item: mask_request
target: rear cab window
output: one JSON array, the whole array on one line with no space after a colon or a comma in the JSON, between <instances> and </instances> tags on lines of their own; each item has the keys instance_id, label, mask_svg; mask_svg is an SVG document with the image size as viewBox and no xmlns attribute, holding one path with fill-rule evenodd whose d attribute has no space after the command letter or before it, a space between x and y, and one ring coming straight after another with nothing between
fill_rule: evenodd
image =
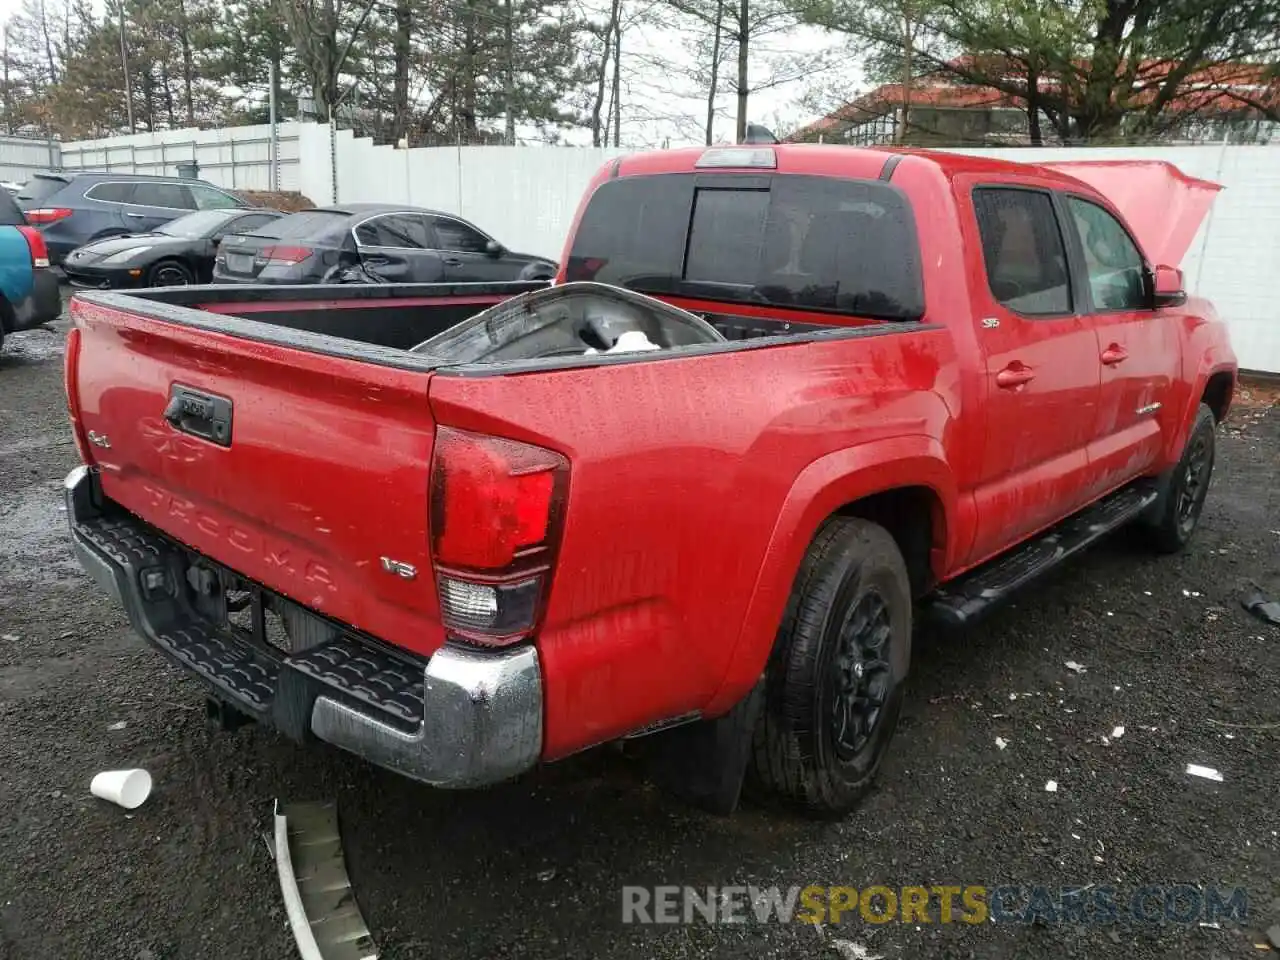
<instances>
[{"instance_id":1,"label":"rear cab window","mask_svg":"<svg viewBox=\"0 0 1280 960\"><path fill-rule=\"evenodd\" d=\"M709 173L626 177L606 182L596 189L577 228L566 267L566 280L609 283L651 295L675 295L734 303L751 303L896 321L920 319L925 314L920 254L913 212L905 195L890 183L789 174Z\"/></svg>"}]
</instances>

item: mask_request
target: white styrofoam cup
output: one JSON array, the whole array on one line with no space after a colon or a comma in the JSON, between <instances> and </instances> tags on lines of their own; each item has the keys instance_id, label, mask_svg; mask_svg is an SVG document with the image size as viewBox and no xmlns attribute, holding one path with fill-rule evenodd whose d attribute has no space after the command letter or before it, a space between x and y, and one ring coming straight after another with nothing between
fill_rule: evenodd
<instances>
[{"instance_id":1,"label":"white styrofoam cup","mask_svg":"<svg viewBox=\"0 0 1280 960\"><path fill-rule=\"evenodd\" d=\"M96 775L91 782L90 789L93 795L114 803L126 809L134 809L141 805L148 797L152 787L152 778L146 770L138 768L130 769L106 771Z\"/></svg>"}]
</instances>

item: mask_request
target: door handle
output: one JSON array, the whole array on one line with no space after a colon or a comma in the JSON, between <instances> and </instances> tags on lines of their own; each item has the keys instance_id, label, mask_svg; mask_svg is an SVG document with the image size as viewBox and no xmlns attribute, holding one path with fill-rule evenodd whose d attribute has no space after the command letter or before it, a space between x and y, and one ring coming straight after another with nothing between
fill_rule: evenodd
<instances>
[{"instance_id":1,"label":"door handle","mask_svg":"<svg viewBox=\"0 0 1280 960\"><path fill-rule=\"evenodd\" d=\"M442 262L446 265L451 266L457 267L462 265L462 260L455 258L444 258Z\"/></svg>"},{"instance_id":2,"label":"door handle","mask_svg":"<svg viewBox=\"0 0 1280 960\"><path fill-rule=\"evenodd\" d=\"M1127 359L1128 354L1124 347L1113 342L1107 349L1102 352L1100 359L1104 365L1112 366L1120 363Z\"/></svg>"},{"instance_id":3,"label":"door handle","mask_svg":"<svg viewBox=\"0 0 1280 960\"><path fill-rule=\"evenodd\" d=\"M147 215L138 213L130 212L126 212L125 215L126 217L138 219L145 219Z\"/></svg>"},{"instance_id":4,"label":"door handle","mask_svg":"<svg viewBox=\"0 0 1280 960\"><path fill-rule=\"evenodd\" d=\"M385 257L374 255L367 255L362 258L366 264L376 266L383 266L388 265L390 261Z\"/></svg>"},{"instance_id":5,"label":"door handle","mask_svg":"<svg viewBox=\"0 0 1280 960\"><path fill-rule=\"evenodd\" d=\"M1016 361L997 373L995 378L997 386L1006 389L1019 387L1034 379L1036 374L1031 368Z\"/></svg>"}]
</instances>

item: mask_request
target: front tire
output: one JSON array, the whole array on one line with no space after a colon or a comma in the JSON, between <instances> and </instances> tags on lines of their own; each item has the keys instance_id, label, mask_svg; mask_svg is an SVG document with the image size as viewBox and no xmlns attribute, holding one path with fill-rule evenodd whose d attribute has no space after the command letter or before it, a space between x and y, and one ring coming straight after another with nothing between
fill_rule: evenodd
<instances>
[{"instance_id":1,"label":"front tire","mask_svg":"<svg viewBox=\"0 0 1280 960\"><path fill-rule=\"evenodd\" d=\"M151 287L176 286L185 286L193 284L195 280L194 274L187 265L177 260L164 260L157 263L147 272L147 285Z\"/></svg>"},{"instance_id":2,"label":"front tire","mask_svg":"<svg viewBox=\"0 0 1280 960\"><path fill-rule=\"evenodd\" d=\"M1182 550L1190 540L1198 524L1211 481L1216 449L1216 419L1210 407L1202 403L1199 407L1182 455L1177 465L1160 479L1161 492L1144 521L1153 547L1159 552L1172 553Z\"/></svg>"},{"instance_id":3,"label":"front tire","mask_svg":"<svg viewBox=\"0 0 1280 960\"><path fill-rule=\"evenodd\" d=\"M910 660L912 605L909 579L904 559L889 532L875 524L855 517L829 520L813 541L802 564L766 674L764 707L754 735L752 779L761 787L808 814L824 818L843 816L857 806L871 787L896 729Z\"/></svg>"}]
</instances>

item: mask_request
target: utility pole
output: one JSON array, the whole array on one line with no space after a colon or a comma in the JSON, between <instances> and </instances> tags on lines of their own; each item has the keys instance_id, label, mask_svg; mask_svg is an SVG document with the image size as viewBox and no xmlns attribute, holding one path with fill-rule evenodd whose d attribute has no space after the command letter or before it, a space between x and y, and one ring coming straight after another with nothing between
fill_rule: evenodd
<instances>
[{"instance_id":1,"label":"utility pole","mask_svg":"<svg viewBox=\"0 0 1280 960\"><path fill-rule=\"evenodd\" d=\"M127 112L130 133L136 133L136 128L132 96L131 81L128 64L125 31L125 14L123 0L121 0L119 10L119 33L121 61L125 92Z\"/></svg>"},{"instance_id":2,"label":"utility pole","mask_svg":"<svg viewBox=\"0 0 1280 960\"><path fill-rule=\"evenodd\" d=\"M278 175L278 139L276 86L277 82L276 65L274 61L269 64L269 166L268 185L270 190L275 191L279 190Z\"/></svg>"},{"instance_id":3,"label":"utility pole","mask_svg":"<svg viewBox=\"0 0 1280 960\"><path fill-rule=\"evenodd\" d=\"M737 110L735 142L741 144L746 140L749 85L749 73L750 9L749 0L740 0L738 16L737 38L738 42L737 61Z\"/></svg>"},{"instance_id":4,"label":"utility pole","mask_svg":"<svg viewBox=\"0 0 1280 960\"><path fill-rule=\"evenodd\" d=\"M504 0L505 55L504 86L504 104L506 117L504 142L511 147L516 142L514 105L515 94L514 83L514 49L513 26L513 7L512 0Z\"/></svg>"},{"instance_id":5,"label":"utility pole","mask_svg":"<svg viewBox=\"0 0 1280 960\"><path fill-rule=\"evenodd\" d=\"M620 146L621 106L621 39L622 25L620 19L615 26L614 35L614 63L612 89L613 137L615 148Z\"/></svg>"},{"instance_id":6,"label":"utility pole","mask_svg":"<svg viewBox=\"0 0 1280 960\"><path fill-rule=\"evenodd\" d=\"M10 60L8 50L11 26L11 22L6 22L3 29L3 80L4 86L3 97L5 132L11 134L13 129L12 122L12 103L10 81Z\"/></svg>"}]
</instances>

